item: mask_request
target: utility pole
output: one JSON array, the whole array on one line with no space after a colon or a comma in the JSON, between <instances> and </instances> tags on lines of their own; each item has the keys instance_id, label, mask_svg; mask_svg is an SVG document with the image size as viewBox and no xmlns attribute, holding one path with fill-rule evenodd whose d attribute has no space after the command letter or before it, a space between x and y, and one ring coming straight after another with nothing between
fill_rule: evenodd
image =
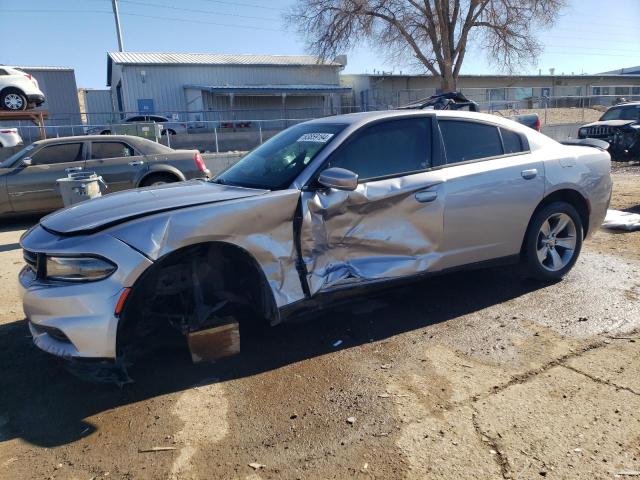
<instances>
[{"instance_id":1,"label":"utility pole","mask_svg":"<svg viewBox=\"0 0 640 480\"><path fill-rule=\"evenodd\" d=\"M118 0L112 0L112 5L115 19L115 23L118 43L120 53L124 51L121 28L120 25L120 20L118 4Z\"/></svg>"}]
</instances>

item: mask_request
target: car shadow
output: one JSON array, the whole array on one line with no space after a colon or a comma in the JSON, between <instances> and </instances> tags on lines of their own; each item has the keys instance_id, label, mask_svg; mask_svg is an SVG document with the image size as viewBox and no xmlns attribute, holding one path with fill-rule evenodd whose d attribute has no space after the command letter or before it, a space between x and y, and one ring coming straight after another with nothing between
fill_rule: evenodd
<instances>
[{"instance_id":1,"label":"car shadow","mask_svg":"<svg viewBox=\"0 0 640 480\"><path fill-rule=\"evenodd\" d=\"M120 389L114 385L87 383L71 375L52 357L32 346L25 319L0 326L0 363L4 366L0 384L0 441L16 437L41 447L53 447L73 442L97 430L87 419L96 414L158 396L191 388L195 385L221 382L250 376L315 357L420 329L428 333L430 327L520 296L540 288L540 284L523 280L512 268L463 272L427 279L411 284L357 297L352 302L301 316L271 329L262 336L242 338L242 353L211 364L192 365L187 349L157 352L130 368L128 373L136 381ZM338 348L333 347L337 340L343 341Z\"/></svg>"}]
</instances>

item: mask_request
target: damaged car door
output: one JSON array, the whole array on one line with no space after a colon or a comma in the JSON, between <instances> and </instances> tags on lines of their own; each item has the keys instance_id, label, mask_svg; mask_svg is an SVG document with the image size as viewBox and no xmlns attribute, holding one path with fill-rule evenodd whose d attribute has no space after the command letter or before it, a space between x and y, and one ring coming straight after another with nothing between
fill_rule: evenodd
<instances>
[{"instance_id":1,"label":"damaged car door","mask_svg":"<svg viewBox=\"0 0 640 480\"><path fill-rule=\"evenodd\" d=\"M427 271L439 255L438 250L443 234L444 194L441 171L431 169L434 165L433 119L427 115L385 120L364 127L355 133L334 151L302 194L302 218L300 248L310 294L343 286L366 283L407 276ZM357 184L327 186L327 181L323 181L322 172L331 177L357 174Z\"/></svg>"}]
</instances>

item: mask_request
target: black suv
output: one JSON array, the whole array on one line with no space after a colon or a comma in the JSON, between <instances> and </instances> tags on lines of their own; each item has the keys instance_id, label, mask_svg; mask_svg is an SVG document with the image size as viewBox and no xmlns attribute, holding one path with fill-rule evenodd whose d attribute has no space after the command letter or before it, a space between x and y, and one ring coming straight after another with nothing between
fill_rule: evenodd
<instances>
[{"instance_id":1,"label":"black suv","mask_svg":"<svg viewBox=\"0 0 640 480\"><path fill-rule=\"evenodd\" d=\"M579 138L594 138L607 141L610 145L609 152L614 160L621 161L628 161L640 159L640 102L630 102L616 105L608 109L597 122L590 123L581 127L578 133Z\"/></svg>"}]
</instances>

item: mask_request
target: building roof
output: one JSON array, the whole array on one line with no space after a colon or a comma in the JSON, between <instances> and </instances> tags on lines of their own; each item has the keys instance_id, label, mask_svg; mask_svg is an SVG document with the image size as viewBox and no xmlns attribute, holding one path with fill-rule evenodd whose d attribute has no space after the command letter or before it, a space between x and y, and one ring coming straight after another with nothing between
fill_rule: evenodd
<instances>
[{"instance_id":1,"label":"building roof","mask_svg":"<svg viewBox=\"0 0 640 480\"><path fill-rule=\"evenodd\" d=\"M307 55L271 55L237 54L189 53L144 52L108 52L107 75L107 85L111 85L111 78L112 64L125 65L205 65L214 66L218 65L245 66L305 66L328 67L342 67L343 63L336 61L322 61L320 57ZM346 56L344 59L346 64Z\"/></svg>"},{"instance_id":2,"label":"building roof","mask_svg":"<svg viewBox=\"0 0 640 480\"><path fill-rule=\"evenodd\" d=\"M606 72L601 73L607 75L613 74L618 75L640 75L640 66L637 66L633 67L628 67Z\"/></svg>"},{"instance_id":3,"label":"building roof","mask_svg":"<svg viewBox=\"0 0 640 480\"><path fill-rule=\"evenodd\" d=\"M631 72L632 68L624 69L625 73L621 75L618 70L615 73L607 72L596 74L577 74L573 75L567 74L562 75L536 74L461 74L458 78L486 78L509 79L528 79L539 78L570 79L585 78L589 79L598 78L609 78L630 77L640 77L640 71L635 72ZM421 73L411 74L385 73L366 73L344 74L343 72L342 77L372 77L379 78L385 77L402 78L414 78L419 77L432 78L434 75Z\"/></svg>"},{"instance_id":4,"label":"building roof","mask_svg":"<svg viewBox=\"0 0 640 480\"><path fill-rule=\"evenodd\" d=\"M246 65L257 66L261 65L270 66L276 65L295 66L330 66L337 67L342 65L336 61L324 62L317 56L301 55L268 55L234 54L189 53L137 52L108 52L108 56L111 61L117 64L146 65L165 65L169 64L188 65Z\"/></svg>"},{"instance_id":5,"label":"building roof","mask_svg":"<svg viewBox=\"0 0 640 480\"><path fill-rule=\"evenodd\" d=\"M20 68L25 70L38 71L74 71L74 69L70 67L56 66L16 66L16 68Z\"/></svg>"},{"instance_id":6,"label":"building roof","mask_svg":"<svg viewBox=\"0 0 640 480\"><path fill-rule=\"evenodd\" d=\"M335 85L315 85L311 84L303 85L286 84L278 85L210 85L188 84L184 88L198 89L214 93L267 94L274 94L289 93L293 94L298 93L349 93L352 88Z\"/></svg>"}]
</instances>

